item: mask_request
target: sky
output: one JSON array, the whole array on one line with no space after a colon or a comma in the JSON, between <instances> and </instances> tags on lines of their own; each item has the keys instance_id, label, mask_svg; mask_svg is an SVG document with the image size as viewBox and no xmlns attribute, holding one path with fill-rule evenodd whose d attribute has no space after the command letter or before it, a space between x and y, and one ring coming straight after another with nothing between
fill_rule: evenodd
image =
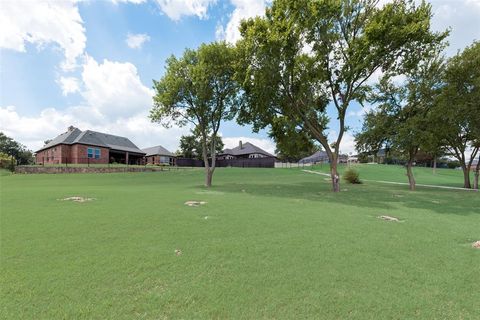
<instances>
[{"instance_id":1,"label":"sky","mask_svg":"<svg viewBox=\"0 0 480 320\"><path fill-rule=\"evenodd\" d=\"M241 19L263 14L270 0L58 0L54 1L32 0L0 0L0 130L33 150L39 149L45 140L50 139L65 131L70 124L83 130L89 129L129 137L140 149L160 144L172 151L177 151L180 137L190 132L190 127L174 127L167 129L150 121L147 116L152 106L152 79L159 80L165 72L165 60L172 55L180 56L186 48L197 48L201 43L222 40L233 43L239 39L238 25ZM451 56L480 37L480 0L431 0L433 11L432 29L439 31L452 28L446 55ZM248 141L273 153L276 147L265 131L253 133L250 126L240 126L233 121L223 123L220 132L227 148L237 146L239 140ZM348 110L346 122L351 129L344 137L341 147L343 153L354 153L354 133L360 129L365 110L355 104ZM333 124L328 131L331 136L336 135L336 128Z\"/></svg>"}]
</instances>

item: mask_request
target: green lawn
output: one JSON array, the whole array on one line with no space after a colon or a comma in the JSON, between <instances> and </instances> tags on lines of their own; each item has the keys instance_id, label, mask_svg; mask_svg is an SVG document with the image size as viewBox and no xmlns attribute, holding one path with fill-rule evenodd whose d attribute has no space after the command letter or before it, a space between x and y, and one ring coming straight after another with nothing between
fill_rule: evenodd
<instances>
[{"instance_id":1,"label":"green lawn","mask_svg":"<svg viewBox=\"0 0 480 320\"><path fill-rule=\"evenodd\" d=\"M458 187L463 187L463 175L462 170L450 169L437 169L434 175L432 168L418 167L413 167L414 174L417 184L425 184ZM375 164L355 164L351 166L360 172L360 179L375 180L397 182L408 183L408 179L406 175L406 169L402 166ZM318 170L325 173L329 172L329 165L327 164L314 166L312 170ZM339 169L341 174L347 167L346 165L341 165ZM473 186L473 170L471 173L471 181Z\"/></svg>"},{"instance_id":2,"label":"green lawn","mask_svg":"<svg viewBox=\"0 0 480 320\"><path fill-rule=\"evenodd\" d=\"M480 319L480 251L472 248L470 243L480 239L480 193L422 188L410 193L406 186L365 183L361 185L342 185L344 192L333 194L324 176L305 173L298 169L217 169L212 190L202 188L203 170L144 173L47 175L0 175L1 198L0 233L0 319L333 319ZM402 175L396 167L378 166L378 178L370 168L361 168L364 178L393 181ZM430 183L461 184L461 172L453 171L426 179ZM80 203L57 200L71 196L94 197L95 201ZM386 214L400 218L402 222L386 222L375 217ZM202 200L208 203L199 207L184 206L186 200ZM183 252L179 257L175 253L176 248Z\"/></svg>"}]
</instances>

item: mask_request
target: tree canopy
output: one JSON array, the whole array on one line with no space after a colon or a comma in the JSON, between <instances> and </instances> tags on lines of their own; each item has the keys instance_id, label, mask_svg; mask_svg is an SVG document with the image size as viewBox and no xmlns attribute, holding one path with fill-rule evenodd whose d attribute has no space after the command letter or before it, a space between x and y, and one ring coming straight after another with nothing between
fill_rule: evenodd
<instances>
[{"instance_id":1,"label":"tree canopy","mask_svg":"<svg viewBox=\"0 0 480 320\"><path fill-rule=\"evenodd\" d=\"M442 139L442 143L446 148L450 154L458 160L464 172L464 188L471 188L469 172L473 161L480 149L480 42L474 42L471 46L467 47L449 60L443 79L444 82L442 92L436 105L433 122L431 122L436 124L436 134Z\"/></svg>"},{"instance_id":2,"label":"tree canopy","mask_svg":"<svg viewBox=\"0 0 480 320\"><path fill-rule=\"evenodd\" d=\"M244 38L237 43L240 57L237 66L237 76L244 92L239 115L239 123L252 123L256 130L269 126L279 117L287 117L295 127L306 132L323 146L330 160L333 191L340 191L337 164L341 141L346 130L345 116L351 101L363 103L369 90L368 81L374 73L381 72L389 76L403 72L416 65L423 52L433 44L440 43L447 33L435 33L430 30L431 6L425 3L415 6L413 1L399 0L381 7L376 6L378 1L365 0L312 1L304 0L275 0L263 18L257 17L242 22L240 31ZM326 111L330 106L335 112L339 132L333 141L328 140L329 118Z\"/></svg>"},{"instance_id":3,"label":"tree canopy","mask_svg":"<svg viewBox=\"0 0 480 320\"><path fill-rule=\"evenodd\" d=\"M441 76L443 68L443 60L436 55L419 63L416 68L407 74L405 80L399 83L395 83L387 78L382 79L372 92L370 99L372 103L378 104L377 108L366 114L362 132L356 135L356 147L360 152L377 151L382 147L387 147L407 159L407 174L411 191L415 189L415 180L412 169L417 154L420 150L427 151L438 144L435 140L435 134L431 124L431 115L434 110L435 102L441 88Z\"/></svg>"},{"instance_id":4,"label":"tree canopy","mask_svg":"<svg viewBox=\"0 0 480 320\"><path fill-rule=\"evenodd\" d=\"M223 42L217 42L209 44L203 44L196 50L187 49L180 58L172 56L166 62L166 72L162 79L154 82L154 105L150 114L151 120L162 124L167 127L172 123L182 126L189 125L199 135L202 146L202 154L205 164L205 186L211 187L213 174L215 169L216 139L222 121L231 119L235 116L234 107L238 93L237 86L234 80L234 73L235 49ZM208 160L209 150L212 158L211 165Z\"/></svg>"},{"instance_id":5,"label":"tree canopy","mask_svg":"<svg viewBox=\"0 0 480 320\"><path fill-rule=\"evenodd\" d=\"M14 158L18 164L24 165L33 163L33 156L32 152L23 145L11 138L7 136L2 132L0 132L0 153L10 156Z\"/></svg>"},{"instance_id":6,"label":"tree canopy","mask_svg":"<svg viewBox=\"0 0 480 320\"><path fill-rule=\"evenodd\" d=\"M179 154L187 158L192 158L201 159L203 158L202 151L203 153L201 138L197 135L193 134L191 135L185 135L180 138L180 147ZM215 150L217 154L223 151L224 144L220 136L216 136L215 146ZM210 159L211 157L211 151L207 149L207 154ZM210 145L211 143L208 139L206 144Z\"/></svg>"}]
</instances>

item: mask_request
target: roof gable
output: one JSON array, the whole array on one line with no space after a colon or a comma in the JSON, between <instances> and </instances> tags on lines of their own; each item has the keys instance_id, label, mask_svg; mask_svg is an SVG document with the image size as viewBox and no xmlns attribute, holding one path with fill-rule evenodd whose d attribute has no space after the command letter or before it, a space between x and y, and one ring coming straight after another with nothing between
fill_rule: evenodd
<instances>
[{"instance_id":1,"label":"roof gable","mask_svg":"<svg viewBox=\"0 0 480 320\"><path fill-rule=\"evenodd\" d=\"M320 150L322 151L318 151L311 155L300 160L298 161L301 163L306 163L315 162L324 161L328 159L328 154L324 151Z\"/></svg>"},{"instance_id":2,"label":"roof gable","mask_svg":"<svg viewBox=\"0 0 480 320\"><path fill-rule=\"evenodd\" d=\"M88 130L82 132L79 128L74 128L58 136L39 150L37 152L54 146L60 144L66 144L71 145L76 143L103 147L121 151L144 154L145 153L141 150L127 138L123 137L99 132Z\"/></svg>"},{"instance_id":3,"label":"roof gable","mask_svg":"<svg viewBox=\"0 0 480 320\"><path fill-rule=\"evenodd\" d=\"M251 154L255 154L256 153L261 154L272 157L276 157L275 156L264 150L248 142L242 144L242 148L240 148L240 146L230 149L224 149L222 154L227 154L235 156Z\"/></svg>"},{"instance_id":4,"label":"roof gable","mask_svg":"<svg viewBox=\"0 0 480 320\"><path fill-rule=\"evenodd\" d=\"M77 128L73 128L73 129L63 133L59 135L46 144L40 149L37 152L57 145L62 144L72 144L75 139L81 134L82 134L82 131Z\"/></svg>"},{"instance_id":5,"label":"roof gable","mask_svg":"<svg viewBox=\"0 0 480 320\"><path fill-rule=\"evenodd\" d=\"M142 149L143 152L146 153L146 156L160 155L167 156L175 156L174 154L163 147L163 146L160 145L152 147Z\"/></svg>"}]
</instances>

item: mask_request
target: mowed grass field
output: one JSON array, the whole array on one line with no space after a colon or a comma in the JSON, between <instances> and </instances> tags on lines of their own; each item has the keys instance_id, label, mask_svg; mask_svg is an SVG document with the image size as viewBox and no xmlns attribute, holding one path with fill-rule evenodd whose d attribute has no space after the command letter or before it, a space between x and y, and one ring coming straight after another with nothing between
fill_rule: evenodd
<instances>
[{"instance_id":1,"label":"mowed grass field","mask_svg":"<svg viewBox=\"0 0 480 320\"><path fill-rule=\"evenodd\" d=\"M480 319L480 251L471 247L472 242L480 239L480 192L420 188L411 193L406 186L365 182L361 185L342 185L343 192L332 194L327 177L303 172L299 169L241 169L225 168L216 170L213 189L202 188L203 170L121 174L21 175L0 175L1 196L0 229L0 319ZM452 170L429 178L428 183L461 186L461 172ZM394 181L401 168L378 165L379 177L359 167L368 178ZM92 197L94 201L79 203L58 200L72 196ZM397 217L403 222L388 222L378 219L379 214ZM207 201L203 206L189 207L183 204L189 200Z\"/></svg>"},{"instance_id":2,"label":"mowed grass field","mask_svg":"<svg viewBox=\"0 0 480 320\"><path fill-rule=\"evenodd\" d=\"M385 181L403 183L408 184L408 179L406 175L406 168L403 166L390 165L372 164L353 164L349 166L359 171L360 179L367 180ZM445 169L437 168L434 175L432 168L418 167L414 167L414 176L417 184L435 185L463 188L463 174L462 170L452 169ZM311 169L326 173L330 172L328 163L323 165L314 165ZM339 169L340 175L349 167L343 164ZM471 182L473 187L474 174L472 170L470 176ZM307 166L303 169L309 169Z\"/></svg>"}]
</instances>

